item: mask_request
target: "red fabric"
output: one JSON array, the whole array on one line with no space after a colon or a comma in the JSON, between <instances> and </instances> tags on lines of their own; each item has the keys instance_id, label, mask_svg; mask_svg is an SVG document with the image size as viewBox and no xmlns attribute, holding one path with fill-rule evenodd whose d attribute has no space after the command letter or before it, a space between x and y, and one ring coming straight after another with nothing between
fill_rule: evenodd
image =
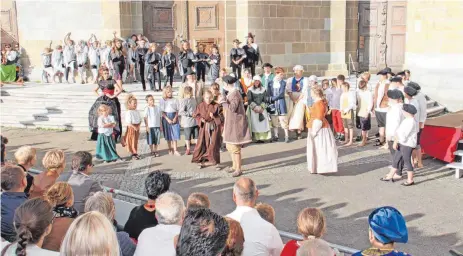
<instances>
[{"instance_id":1,"label":"red fabric","mask_svg":"<svg viewBox=\"0 0 463 256\"><path fill-rule=\"evenodd\" d=\"M333 108L331 112L332 116L333 127L336 133L344 133L344 129L340 111Z\"/></svg>"},{"instance_id":2,"label":"red fabric","mask_svg":"<svg viewBox=\"0 0 463 256\"><path fill-rule=\"evenodd\" d=\"M449 163L454 161L454 157L453 152L455 152L458 144L458 141L463 138L463 134L460 128L456 128L437 126L426 125L422 131L420 139L420 144L423 152L428 155Z\"/></svg>"},{"instance_id":3,"label":"red fabric","mask_svg":"<svg viewBox=\"0 0 463 256\"><path fill-rule=\"evenodd\" d=\"M114 95L114 91L116 90L104 89L103 88L103 93L106 94Z\"/></svg>"},{"instance_id":4,"label":"red fabric","mask_svg":"<svg viewBox=\"0 0 463 256\"><path fill-rule=\"evenodd\" d=\"M287 243L286 244L281 253L280 256L296 256L296 253L299 248L299 246L296 240L291 240Z\"/></svg>"}]
</instances>

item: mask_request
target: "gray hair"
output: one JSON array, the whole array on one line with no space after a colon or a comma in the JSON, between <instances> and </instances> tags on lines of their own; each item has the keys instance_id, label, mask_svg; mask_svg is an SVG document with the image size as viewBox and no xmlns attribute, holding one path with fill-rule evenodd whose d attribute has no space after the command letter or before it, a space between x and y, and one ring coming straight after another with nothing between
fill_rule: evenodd
<instances>
[{"instance_id":1,"label":"gray hair","mask_svg":"<svg viewBox=\"0 0 463 256\"><path fill-rule=\"evenodd\" d=\"M172 192L167 192L162 194L157 198L155 203L156 209L155 215L159 223L167 225L178 224L182 220L185 209L185 205L183 200L181 196L176 193Z\"/></svg>"},{"instance_id":2,"label":"gray hair","mask_svg":"<svg viewBox=\"0 0 463 256\"><path fill-rule=\"evenodd\" d=\"M252 179L249 179L249 182L243 184L239 182L234 183L233 191L235 195L236 196L240 199L245 202L249 202L255 200L257 195L257 189L255 183Z\"/></svg>"},{"instance_id":3,"label":"gray hair","mask_svg":"<svg viewBox=\"0 0 463 256\"><path fill-rule=\"evenodd\" d=\"M114 218L115 214L115 206L114 201L112 197L112 194L106 192L102 192L100 191L90 195L87 199L85 203L85 207L84 211L87 212L94 211L98 212L102 214L108 218L111 222Z\"/></svg>"}]
</instances>

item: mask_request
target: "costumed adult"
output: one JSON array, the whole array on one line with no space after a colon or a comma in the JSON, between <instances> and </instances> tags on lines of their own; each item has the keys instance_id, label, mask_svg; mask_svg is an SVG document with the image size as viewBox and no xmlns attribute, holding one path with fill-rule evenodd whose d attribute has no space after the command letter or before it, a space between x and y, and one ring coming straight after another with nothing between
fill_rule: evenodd
<instances>
[{"instance_id":1,"label":"costumed adult","mask_svg":"<svg viewBox=\"0 0 463 256\"><path fill-rule=\"evenodd\" d=\"M275 76L273 72L272 74L272 70L273 66L269 63L264 63L262 67L264 71L265 72L261 75L262 85L267 91L268 85L268 83L273 80Z\"/></svg>"},{"instance_id":2,"label":"costumed adult","mask_svg":"<svg viewBox=\"0 0 463 256\"><path fill-rule=\"evenodd\" d=\"M123 46L122 41L119 39L115 38L114 47L111 49L110 54L110 60L112 64L112 67L114 71L114 78L118 85L122 88L122 78L125 68L125 61L126 51Z\"/></svg>"},{"instance_id":3,"label":"costumed adult","mask_svg":"<svg viewBox=\"0 0 463 256\"><path fill-rule=\"evenodd\" d=\"M221 132L222 121L221 121L219 105L213 99L213 94L209 91L205 91L204 95L204 101L197 106L193 116L196 120L197 124L199 124L199 135L193 154L192 163L198 163L200 168L216 165L220 163Z\"/></svg>"},{"instance_id":4,"label":"costumed adult","mask_svg":"<svg viewBox=\"0 0 463 256\"><path fill-rule=\"evenodd\" d=\"M122 132L121 113L121 108L120 103L118 99L119 94L122 92L122 89L118 83L110 76L108 67L101 66L99 73L100 72L98 83L98 87L95 88L94 92L99 96L91 108L89 112L89 126L92 133L90 139L96 141L98 137L98 109L101 104L108 105L111 109L112 114L115 119L116 125L114 129L116 141L119 141ZM97 91L101 90L101 92Z\"/></svg>"},{"instance_id":5,"label":"costumed adult","mask_svg":"<svg viewBox=\"0 0 463 256\"><path fill-rule=\"evenodd\" d=\"M327 112L328 108L327 104L324 98L323 89L314 86L311 90L311 96L315 103L310 108L310 119L307 125L308 130L307 145L307 164L309 172L313 174L330 173L337 172L338 164L338 153L335 140L330 128L329 124L325 116Z\"/></svg>"},{"instance_id":6,"label":"costumed adult","mask_svg":"<svg viewBox=\"0 0 463 256\"><path fill-rule=\"evenodd\" d=\"M369 240L371 244L371 248L353 254L352 256L405 256L409 254L395 250L395 243L408 243L408 231L405 220L401 213L395 208L386 206L375 209L369 216L368 220L369 224Z\"/></svg>"},{"instance_id":7,"label":"costumed adult","mask_svg":"<svg viewBox=\"0 0 463 256\"><path fill-rule=\"evenodd\" d=\"M252 142L245 113L244 102L240 92L234 85L237 80L235 77L228 75L222 79L227 83L224 89L228 92L227 97L221 96L219 101L223 106L225 118L223 136L223 141L226 145L227 150L230 152L233 164L229 172L232 172L233 178L242 175L242 166L241 149L243 145Z\"/></svg>"},{"instance_id":8,"label":"costumed adult","mask_svg":"<svg viewBox=\"0 0 463 256\"><path fill-rule=\"evenodd\" d=\"M379 138L375 145L378 146L383 146L385 143L385 133L386 119L388 107L388 101L387 92L389 88L390 81L388 79L389 70L384 69L377 73L379 77L379 81L375 88L373 99L374 99L375 116L376 118L379 130Z\"/></svg>"},{"instance_id":9,"label":"costumed adult","mask_svg":"<svg viewBox=\"0 0 463 256\"><path fill-rule=\"evenodd\" d=\"M188 70L186 74L186 82L182 83L179 89L178 96L179 94L179 99L183 99L184 97L184 88L188 86L189 86L193 89L193 93L192 97L195 99L197 104L201 103L203 100L203 96L204 86L202 82L198 81L196 77L196 73L191 70Z\"/></svg>"},{"instance_id":10,"label":"costumed adult","mask_svg":"<svg viewBox=\"0 0 463 256\"><path fill-rule=\"evenodd\" d=\"M11 44L6 44L4 50L6 51L2 52L1 64L0 71L0 80L2 83L7 82L5 83L15 82L16 80L16 62L18 57L18 53L15 51L11 49Z\"/></svg>"},{"instance_id":11,"label":"costumed adult","mask_svg":"<svg viewBox=\"0 0 463 256\"><path fill-rule=\"evenodd\" d=\"M237 77L238 79L241 78L241 73L243 61L247 58L246 53L243 48L239 47L241 43L238 39L234 39L236 40L233 40L233 47L230 51L230 66Z\"/></svg>"},{"instance_id":12,"label":"costumed adult","mask_svg":"<svg viewBox=\"0 0 463 256\"><path fill-rule=\"evenodd\" d=\"M252 139L258 143L262 143L267 140L271 140L271 132L268 112L267 111L267 106L268 94L265 88L262 87L261 77L257 75L253 79L253 86L248 89L247 94L248 106L246 114L248 120L249 128L252 134Z\"/></svg>"},{"instance_id":13,"label":"costumed adult","mask_svg":"<svg viewBox=\"0 0 463 256\"><path fill-rule=\"evenodd\" d=\"M188 71L192 72L192 67L195 65L194 60L196 59L195 55L191 49L190 48L190 44L188 41L184 40L183 42L182 40L182 49L178 56L179 61L178 62L179 67L178 68L179 72L182 77L182 82L186 82L187 75L186 75Z\"/></svg>"},{"instance_id":14,"label":"costumed adult","mask_svg":"<svg viewBox=\"0 0 463 256\"><path fill-rule=\"evenodd\" d=\"M302 131L304 128L305 106L306 102L303 100L305 96L303 90L307 90L308 86L308 80L303 77L304 68L300 65L296 65L293 69L295 76L287 79L286 86L286 91L289 97L288 106L289 130L295 130L297 134L297 139L302 139Z\"/></svg>"},{"instance_id":15,"label":"costumed adult","mask_svg":"<svg viewBox=\"0 0 463 256\"><path fill-rule=\"evenodd\" d=\"M251 70L252 76L253 78L256 74L255 69L259 62L263 63L262 62L262 59L260 53L259 47L258 46L254 41L255 35L251 34L253 33L248 33L248 34L247 38L246 36L247 44L243 46L243 50L244 50L246 55L246 59L244 60L244 64L245 68L249 68Z\"/></svg>"}]
</instances>

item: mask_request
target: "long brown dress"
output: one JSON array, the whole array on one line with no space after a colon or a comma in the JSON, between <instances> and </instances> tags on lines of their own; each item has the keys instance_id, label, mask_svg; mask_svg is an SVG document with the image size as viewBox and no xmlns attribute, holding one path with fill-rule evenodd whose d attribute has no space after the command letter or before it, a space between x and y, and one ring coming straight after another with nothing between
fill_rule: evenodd
<instances>
[{"instance_id":1,"label":"long brown dress","mask_svg":"<svg viewBox=\"0 0 463 256\"><path fill-rule=\"evenodd\" d=\"M224 109L225 121L224 126L223 139L224 143L234 145L241 145L253 142L252 141L244 107L244 102L239 91L235 89L229 92L226 98L226 102L224 104Z\"/></svg>"},{"instance_id":2,"label":"long brown dress","mask_svg":"<svg viewBox=\"0 0 463 256\"><path fill-rule=\"evenodd\" d=\"M213 101L209 104L202 102L197 106L193 116L196 120L199 127L199 134L197 142L193 154L192 163L200 163L203 161L207 161L213 165L220 163L221 130L221 124L222 124L219 111L219 105ZM210 113L214 114L212 119ZM204 119L205 122L202 122L201 119Z\"/></svg>"}]
</instances>

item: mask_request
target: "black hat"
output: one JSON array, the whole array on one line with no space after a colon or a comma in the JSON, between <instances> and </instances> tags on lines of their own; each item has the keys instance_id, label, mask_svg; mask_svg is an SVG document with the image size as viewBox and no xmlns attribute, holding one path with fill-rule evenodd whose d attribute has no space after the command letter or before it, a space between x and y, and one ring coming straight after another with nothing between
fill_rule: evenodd
<instances>
[{"instance_id":1,"label":"black hat","mask_svg":"<svg viewBox=\"0 0 463 256\"><path fill-rule=\"evenodd\" d=\"M394 77L393 77L389 80L392 82L397 82L402 83L402 77L396 76Z\"/></svg>"},{"instance_id":2,"label":"black hat","mask_svg":"<svg viewBox=\"0 0 463 256\"><path fill-rule=\"evenodd\" d=\"M237 80L238 79L233 76L228 75L226 76L225 76L221 79L228 84L234 84Z\"/></svg>"},{"instance_id":3,"label":"black hat","mask_svg":"<svg viewBox=\"0 0 463 256\"><path fill-rule=\"evenodd\" d=\"M406 85L413 88L417 91L420 91L421 89L420 85L415 82L411 82L411 81Z\"/></svg>"},{"instance_id":4,"label":"black hat","mask_svg":"<svg viewBox=\"0 0 463 256\"><path fill-rule=\"evenodd\" d=\"M402 96L403 96L401 91L396 89L392 89L394 90L388 90L387 93L387 97L391 99L397 100L402 98Z\"/></svg>"},{"instance_id":5,"label":"black hat","mask_svg":"<svg viewBox=\"0 0 463 256\"><path fill-rule=\"evenodd\" d=\"M193 70L189 69L185 74L186 76L191 75L196 75L196 74Z\"/></svg>"},{"instance_id":6,"label":"black hat","mask_svg":"<svg viewBox=\"0 0 463 256\"><path fill-rule=\"evenodd\" d=\"M262 67L262 68L267 67L274 68L272 67L274 66L269 63L264 63Z\"/></svg>"},{"instance_id":7,"label":"black hat","mask_svg":"<svg viewBox=\"0 0 463 256\"><path fill-rule=\"evenodd\" d=\"M380 71L376 74L379 75L387 75L388 73L389 72L385 69L384 69Z\"/></svg>"},{"instance_id":8,"label":"black hat","mask_svg":"<svg viewBox=\"0 0 463 256\"><path fill-rule=\"evenodd\" d=\"M415 115L417 112L417 110L415 106L411 104L403 104L403 109L404 111L413 115Z\"/></svg>"},{"instance_id":9,"label":"black hat","mask_svg":"<svg viewBox=\"0 0 463 256\"><path fill-rule=\"evenodd\" d=\"M405 71L400 71L402 72L397 73L397 76L405 76Z\"/></svg>"},{"instance_id":10,"label":"black hat","mask_svg":"<svg viewBox=\"0 0 463 256\"><path fill-rule=\"evenodd\" d=\"M418 92L417 91L416 89L410 86L406 86L404 89L405 94L406 94L412 97L416 96Z\"/></svg>"}]
</instances>

